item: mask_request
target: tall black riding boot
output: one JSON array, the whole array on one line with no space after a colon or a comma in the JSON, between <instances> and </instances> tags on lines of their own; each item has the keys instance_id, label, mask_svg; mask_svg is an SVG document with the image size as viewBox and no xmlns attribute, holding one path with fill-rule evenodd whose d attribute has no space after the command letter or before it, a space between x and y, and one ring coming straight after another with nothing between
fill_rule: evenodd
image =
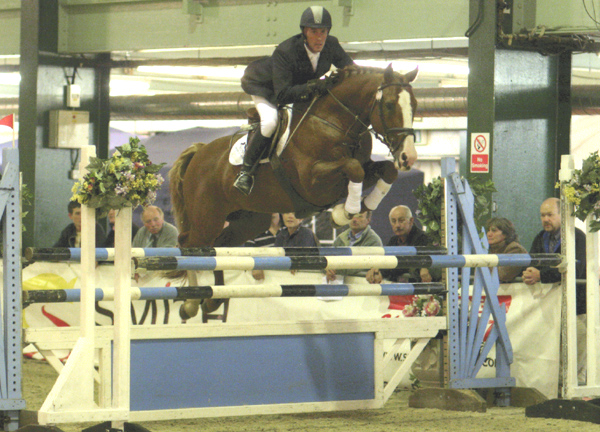
<instances>
[{"instance_id":1,"label":"tall black riding boot","mask_svg":"<svg viewBox=\"0 0 600 432\"><path fill-rule=\"evenodd\" d=\"M252 189L254 181L253 175L260 158L267 147L271 138L264 137L261 133L260 128L255 131L248 144L244 155L242 168L235 180L233 186L245 195L249 195Z\"/></svg>"}]
</instances>

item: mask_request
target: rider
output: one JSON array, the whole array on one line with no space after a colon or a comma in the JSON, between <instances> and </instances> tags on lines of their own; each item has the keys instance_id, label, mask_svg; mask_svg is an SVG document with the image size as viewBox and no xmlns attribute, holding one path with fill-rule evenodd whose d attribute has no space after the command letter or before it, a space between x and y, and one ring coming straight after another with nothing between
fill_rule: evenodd
<instances>
[{"instance_id":1,"label":"rider","mask_svg":"<svg viewBox=\"0 0 600 432\"><path fill-rule=\"evenodd\" d=\"M243 90L251 96L261 119L260 128L255 131L247 146L241 170L233 185L244 194L249 195L254 184L253 174L254 168L269 143L277 125L277 106L306 101L314 95L327 93L328 82L318 79L330 70L333 63L338 69L354 63L335 37L328 35L332 25L331 14L321 6L311 6L303 12L300 22L301 33L294 36L279 44L271 56L253 62L246 69L241 81Z\"/></svg>"}]
</instances>

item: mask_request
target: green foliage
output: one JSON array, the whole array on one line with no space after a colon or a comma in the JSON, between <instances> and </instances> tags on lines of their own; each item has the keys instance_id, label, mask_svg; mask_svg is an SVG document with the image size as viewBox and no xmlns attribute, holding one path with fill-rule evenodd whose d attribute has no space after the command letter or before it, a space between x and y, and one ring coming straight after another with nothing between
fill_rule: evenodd
<instances>
[{"instance_id":1,"label":"green foliage","mask_svg":"<svg viewBox=\"0 0 600 432\"><path fill-rule=\"evenodd\" d=\"M24 208L29 208L32 204L34 198L33 194L24 182L21 187L21 208L22 206L21 215L22 221L27 215L29 211L24 210ZM26 227L24 223L22 223L22 232L26 232Z\"/></svg>"},{"instance_id":2,"label":"green foliage","mask_svg":"<svg viewBox=\"0 0 600 432\"><path fill-rule=\"evenodd\" d=\"M130 138L129 143L117 148L112 157L107 160L92 157L90 163L86 168L88 172L81 181L75 183L72 190L73 194L72 200L77 201L90 207L98 209L101 216L107 213L109 209L118 209L131 206L135 207L140 204L149 206L156 198L156 192L160 187L164 180L158 172L164 164L153 164L149 159L145 147L139 144L139 138Z\"/></svg>"},{"instance_id":3,"label":"green foliage","mask_svg":"<svg viewBox=\"0 0 600 432\"><path fill-rule=\"evenodd\" d=\"M592 219L590 226L590 231L595 232L600 230L600 159L598 151L596 151L583 161L582 170L573 170L573 175L571 180L562 182L563 190L566 200L574 205L574 212L571 214L584 222L590 214ZM557 184L556 187L562 186Z\"/></svg>"},{"instance_id":4,"label":"green foliage","mask_svg":"<svg viewBox=\"0 0 600 432\"><path fill-rule=\"evenodd\" d=\"M441 212L444 194L444 187L441 177L437 177L428 184L420 186L413 192L418 201L418 219L426 230L428 234L435 244L441 244ZM474 215L476 225L479 231L484 225L486 221L490 216L490 202L487 197L493 192L497 192L492 180L481 180L481 176L470 176L468 181L474 196Z\"/></svg>"}]
</instances>

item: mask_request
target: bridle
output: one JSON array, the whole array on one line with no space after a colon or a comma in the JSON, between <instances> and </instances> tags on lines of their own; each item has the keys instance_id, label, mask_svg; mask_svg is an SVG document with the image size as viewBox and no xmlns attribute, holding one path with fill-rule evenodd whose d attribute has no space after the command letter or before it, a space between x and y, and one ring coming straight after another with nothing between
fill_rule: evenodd
<instances>
[{"instance_id":1,"label":"bridle","mask_svg":"<svg viewBox=\"0 0 600 432\"><path fill-rule=\"evenodd\" d=\"M388 145L393 155L397 151L404 142L407 137L411 135L415 138L415 132L414 128L396 127L389 128L386 123L383 111L383 90L388 87L397 86L404 88L411 88L410 84L404 83L387 83L378 87L375 98L375 101L372 105L370 117L374 109L375 103L378 102L379 114L383 129L383 135L380 134L372 128L371 128L376 137L387 145ZM394 146L392 140L395 134L398 138L397 144Z\"/></svg>"},{"instance_id":2,"label":"bridle","mask_svg":"<svg viewBox=\"0 0 600 432\"><path fill-rule=\"evenodd\" d=\"M392 154L395 154L399 148L403 145L405 138L411 135L415 138L415 132L413 128L397 127L388 127L386 123L383 108L383 90L388 87L395 86L406 88L411 88L410 84L406 83L387 83L379 86L376 91L375 96L369 110L368 118L372 117L376 104L377 106L383 129L383 135L367 124L360 118L363 113L356 114L341 101L328 88L328 94L347 112L354 117L354 121L345 132L339 127L322 118L312 113L310 114L319 120L323 123L331 127L344 133L345 137L349 135L351 130L358 121L366 130L359 135L368 132L372 132L376 138L383 142L389 147ZM398 137L396 144L393 141L394 136ZM310 110L311 105L306 112Z\"/></svg>"}]
</instances>

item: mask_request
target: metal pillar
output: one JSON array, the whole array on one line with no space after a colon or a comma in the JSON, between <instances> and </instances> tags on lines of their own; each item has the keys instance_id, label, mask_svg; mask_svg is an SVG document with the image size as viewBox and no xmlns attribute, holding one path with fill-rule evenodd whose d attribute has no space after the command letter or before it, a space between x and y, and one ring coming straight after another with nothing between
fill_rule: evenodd
<instances>
[{"instance_id":1,"label":"metal pillar","mask_svg":"<svg viewBox=\"0 0 600 432\"><path fill-rule=\"evenodd\" d=\"M498 13L496 0L471 0L470 23L479 23L471 30L469 42L468 135L467 164L465 172L469 173L473 171L472 159L478 157L473 140L479 136L484 136L479 140L486 143L489 157L489 169L474 174L494 180L498 192L493 194L492 212L496 215L506 217L514 223L521 238L521 242L527 249L540 228L539 217L539 206L545 198L559 195L554 186L557 180L560 155L569 153L570 118L571 114L570 90L571 52L555 56L544 56L535 52L496 49L498 18L506 16L503 12ZM505 22L506 32L512 32L508 16ZM520 202L526 204L521 207L514 204Z\"/></svg>"},{"instance_id":2,"label":"metal pillar","mask_svg":"<svg viewBox=\"0 0 600 432\"><path fill-rule=\"evenodd\" d=\"M59 56L57 52L59 4L57 0L21 2L21 61L20 68L21 78L19 101L19 149L22 162L23 180L34 196L24 223L27 229L23 234L23 243L27 246L51 246L58 238L61 231L70 221L67 217L67 205L72 195L71 190L74 182L68 173L78 168L79 149L61 148L49 148L49 114L51 110L67 109L65 102L65 85L73 82L81 86L81 107L75 109L90 112L90 140L85 145L92 144L97 145L99 157L108 157L108 129L109 119L108 86L110 71L100 60L106 59L107 55L99 55L97 59L83 59L76 57Z\"/></svg>"}]
</instances>

